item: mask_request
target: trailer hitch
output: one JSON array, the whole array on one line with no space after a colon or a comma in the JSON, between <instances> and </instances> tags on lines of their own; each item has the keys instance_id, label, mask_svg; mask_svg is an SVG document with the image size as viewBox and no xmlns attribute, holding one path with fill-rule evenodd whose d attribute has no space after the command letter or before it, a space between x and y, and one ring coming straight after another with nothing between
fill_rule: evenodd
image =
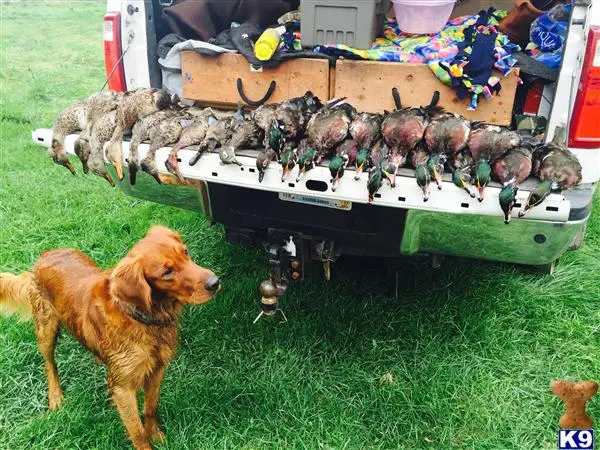
<instances>
[{"instance_id":1,"label":"trailer hitch","mask_svg":"<svg viewBox=\"0 0 600 450\"><path fill-rule=\"evenodd\" d=\"M276 242L268 246L267 250L269 261L269 271L270 277L261 283L259 290L261 295L260 306L260 312L253 322L254 324L263 316L273 316L279 311L283 318L283 323L287 322L287 318L279 305L279 298L284 295L291 280L298 280L303 277L302 238L291 233L273 230L269 230L268 234L270 242Z\"/></svg>"}]
</instances>

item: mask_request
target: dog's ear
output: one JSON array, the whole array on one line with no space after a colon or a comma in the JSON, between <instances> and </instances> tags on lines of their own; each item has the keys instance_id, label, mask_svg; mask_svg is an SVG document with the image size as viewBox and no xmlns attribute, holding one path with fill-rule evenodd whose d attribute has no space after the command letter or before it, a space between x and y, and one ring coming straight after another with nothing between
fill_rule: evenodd
<instances>
[{"instance_id":1,"label":"dog's ear","mask_svg":"<svg viewBox=\"0 0 600 450\"><path fill-rule=\"evenodd\" d=\"M126 302L137 308L150 312L152 304L151 295L151 289L145 278L140 257L127 257L120 261L113 270L110 281L110 293L112 297L116 298L120 301Z\"/></svg>"}]
</instances>

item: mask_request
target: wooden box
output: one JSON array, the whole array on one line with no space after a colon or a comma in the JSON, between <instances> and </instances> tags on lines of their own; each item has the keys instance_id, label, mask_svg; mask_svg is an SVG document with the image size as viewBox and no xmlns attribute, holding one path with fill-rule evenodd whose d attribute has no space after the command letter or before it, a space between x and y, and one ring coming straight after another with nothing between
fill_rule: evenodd
<instances>
[{"instance_id":1,"label":"wooden box","mask_svg":"<svg viewBox=\"0 0 600 450\"><path fill-rule=\"evenodd\" d=\"M181 53L183 98L197 100L204 104L227 105L235 105L239 103L247 103L242 96L252 101L261 100L268 91L271 83L275 81L275 88L265 103L277 103L290 98L300 96L309 90L322 100L329 100L329 60L300 58L285 62L274 68L264 68L259 71L253 70L247 60L241 54L225 54L215 57L202 55L189 51Z\"/></svg>"},{"instance_id":2,"label":"wooden box","mask_svg":"<svg viewBox=\"0 0 600 450\"><path fill-rule=\"evenodd\" d=\"M440 91L440 105L449 111L457 113L469 119L500 125L508 126L511 122L513 106L518 79L516 71L501 79L502 89L499 95L487 100L481 97L477 109L473 111L468 111L469 99L460 100L456 96L455 90L443 84L432 72L426 64L417 64L386 62L342 60L337 62L334 80L334 98L344 97L360 111L375 112L392 111L395 107L391 91L394 86L398 89L403 106L424 106L430 103L434 90Z\"/></svg>"}]
</instances>

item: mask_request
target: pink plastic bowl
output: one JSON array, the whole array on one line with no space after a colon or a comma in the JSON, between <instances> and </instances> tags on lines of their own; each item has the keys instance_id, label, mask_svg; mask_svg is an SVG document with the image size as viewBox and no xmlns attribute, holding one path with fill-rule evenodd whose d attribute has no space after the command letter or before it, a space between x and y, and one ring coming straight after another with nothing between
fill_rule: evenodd
<instances>
[{"instance_id":1,"label":"pink plastic bowl","mask_svg":"<svg viewBox=\"0 0 600 450\"><path fill-rule=\"evenodd\" d=\"M437 33L443 29L451 14L456 0L392 0L398 25L401 31L416 34L433 34Z\"/></svg>"}]
</instances>

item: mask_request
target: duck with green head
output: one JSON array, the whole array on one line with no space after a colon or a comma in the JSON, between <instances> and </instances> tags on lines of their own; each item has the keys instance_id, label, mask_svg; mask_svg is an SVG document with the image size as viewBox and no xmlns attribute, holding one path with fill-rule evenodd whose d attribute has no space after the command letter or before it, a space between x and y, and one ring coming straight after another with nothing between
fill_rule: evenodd
<instances>
[{"instance_id":1,"label":"duck with green head","mask_svg":"<svg viewBox=\"0 0 600 450\"><path fill-rule=\"evenodd\" d=\"M427 169L431 179L435 180L438 190L442 190L442 177L444 173L445 164L446 160L446 156L440 153L436 153L431 155L427 161Z\"/></svg>"},{"instance_id":2,"label":"duck with green head","mask_svg":"<svg viewBox=\"0 0 600 450\"><path fill-rule=\"evenodd\" d=\"M383 184L384 177L390 180L389 171L391 170L395 172L393 167L386 169L383 167L389 167L390 164L387 158L389 151L389 149L383 141L384 140L378 140L373 146L371 152L371 161L373 165L369 172L367 183L368 197L368 202L370 205L373 201L375 194Z\"/></svg>"},{"instance_id":3,"label":"duck with green head","mask_svg":"<svg viewBox=\"0 0 600 450\"><path fill-rule=\"evenodd\" d=\"M521 136L516 132L495 126L479 124L472 124L471 131L468 141L468 146L471 151L473 158L476 162L475 167L475 174L473 180L477 188L479 201L483 201L485 189L490 180L492 170L491 165L500 158L512 149L520 145L522 141Z\"/></svg>"},{"instance_id":4,"label":"duck with green head","mask_svg":"<svg viewBox=\"0 0 600 450\"><path fill-rule=\"evenodd\" d=\"M354 179L359 180L362 173L369 165L370 153L369 149L365 148L361 148L358 152L356 157L355 166L355 174Z\"/></svg>"},{"instance_id":5,"label":"duck with green head","mask_svg":"<svg viewBox=\"0 0 600 450\"><path fill-rule=\"evenodd\" d=\"M452 172L452 181L454 185L468 193L471 198L475 198L475 194L469 186L471 179L471 172L474 165L474 161L469 149L466 148L453 155L449 162Z\"/></svg>"},{"instance_id":6,"label":"duck with green head","mask_svg":"<svg viewBox=\"0 0 600 450\"><path fill-rule=\"evenodd\" d=\"M290 172L295 166L298 159L296 149L286 148L281 154L279 161L282 167L282 172L281 181L284 183Z\"/></svg>"},{"instance_id":7,"label":"duck with green head","mask_svg":"<svg viewBox=\"0 0 600 450\"><path fill-rule=\"evenodd\" d=\"M429 188L432 176L430 171L431 159L427 148L422 141L410 152L410 161L415 170L415 177L417 184L423 191L423 200L428 201L430 193Z\"/></svg>"},{"instance_id":8,"label":"duck with green head","mask_svg":"<svg viewBox=\"0 0 600 450\"><path fill-rule=\"evenodd\" d=\"M323 158L323 153L318 151L314 146L308 145L308 140L302 140L299 146L298 154L299 154L297 163L299 168L299 173L296 179L296 182L300 181L305 175L308 171L312 170L315 166L319 164ZM303 141L307 143L307 146L303 145Z\"/></svg>"},{"instance_id":9,"label":"duck with green head","mask_svg":"<svg viewBox=\"0 0 600 450\"><path fill-rule=\"evenodd\" d=\"M468 169L464 170L455 169L452 174L452 180L453 184L459 188L464 190L468 193L471 198L475 198L475 193L471 191L468 184L467 184L469 176L468 173Z\"/></svg>"},{"instance_id":10,"label":"duck with green head","mask_svg":"<svg viewBox=\"0 0 600 450\"><path fill-rule=\"evenodd\" d=\"M352 139L347 139L337 146L335 154L329 162L329 168L332 179L332 191L336 191L340 179L343 175L346 167L349 163L355 163L358 152L358 144L356 140Z\"/></svg>"},{"instance_id":11,"label":"duck with green head","mask_svg":"<svg viewBox=\"0 0 600 450\"><path fill-rule=\"evenodd\" d=\"M373 203L375 193L380 189L383 183L383 180L386 176L384 171L381 165L379 165L374 167L370 170L367 182L368 198L368 203L371 204Z\"/></svg>"},{"instance_id":12,"label":"duck with green head","mask_svg":"<svg viewBox=\"0 0 600 450\"><path fill-rule=\"evenodd\" d=\"M484 198L484 191L490 180L491 174L491 166L487 160L477 160L475 167L475 172L473 180L475 185L477 189L477 197L479 202L482 202Z\"/></svg>"},{"instance_id":13,"label":"duck with green head","mask_svg":"<svg viewBox=\"0 0 600 450\"><path fill-rule=\"evenodd\" d=\"M442 189L442 176L444 172L444 165L447 159L451 159L458 153L466 147L471 127L470 122L463 117L453 113L446 112L441 108L437 107L432 113L432 118L424 134L424 140L428 148L431 153L431 157L428 165L431 177L435 179L438 189Z\"/></svg>"},{"instance_id":14,"label":"duck with green head","mask_svg":"<svg viewBox=\"0 0 600 450\"><path fill-rule=\"evenodd\" d=\"M553 189L560 190L564 190L572 188L581 183L582 177L582 168L576 156L572 153L563 145L553 142L537 146L534 157L534 172L542 183L530 193L525 206L519 213L519 217L523 216L534 207L539 205L549 196Z\"/></svg>"},{"instance_id":15,"label":"duck with green head","mask_svg":"<svg viewBox=\"0 0 600 450\"><path fill-rule=\"evenodd\" d=\"M503 187L499 195L499 202L504 215L504 221L507 225L510 221L512 210L516 201L516 195L518 191L518 187L522 182L528 178L532 170L532 145L522 145L511 150L496 161L493 166L492 171L492 175L495 180L501 183Z\"/></svg>"},{"instance_id":16,"label":"duck with green head","mask_svg":"<svg viewBox=\"0 0 600 450\"><path fill-rule=\"evenodd\" d=\"M358 113L350 124L349 129L349 133L353 139L357 142L358 148L355 164L355 180L359 179L362 172L368 167L369 161L369 152L374 143L381 137L381 124L383 116L379 114L363 113Z\"/></svg>"}]
</instances>

